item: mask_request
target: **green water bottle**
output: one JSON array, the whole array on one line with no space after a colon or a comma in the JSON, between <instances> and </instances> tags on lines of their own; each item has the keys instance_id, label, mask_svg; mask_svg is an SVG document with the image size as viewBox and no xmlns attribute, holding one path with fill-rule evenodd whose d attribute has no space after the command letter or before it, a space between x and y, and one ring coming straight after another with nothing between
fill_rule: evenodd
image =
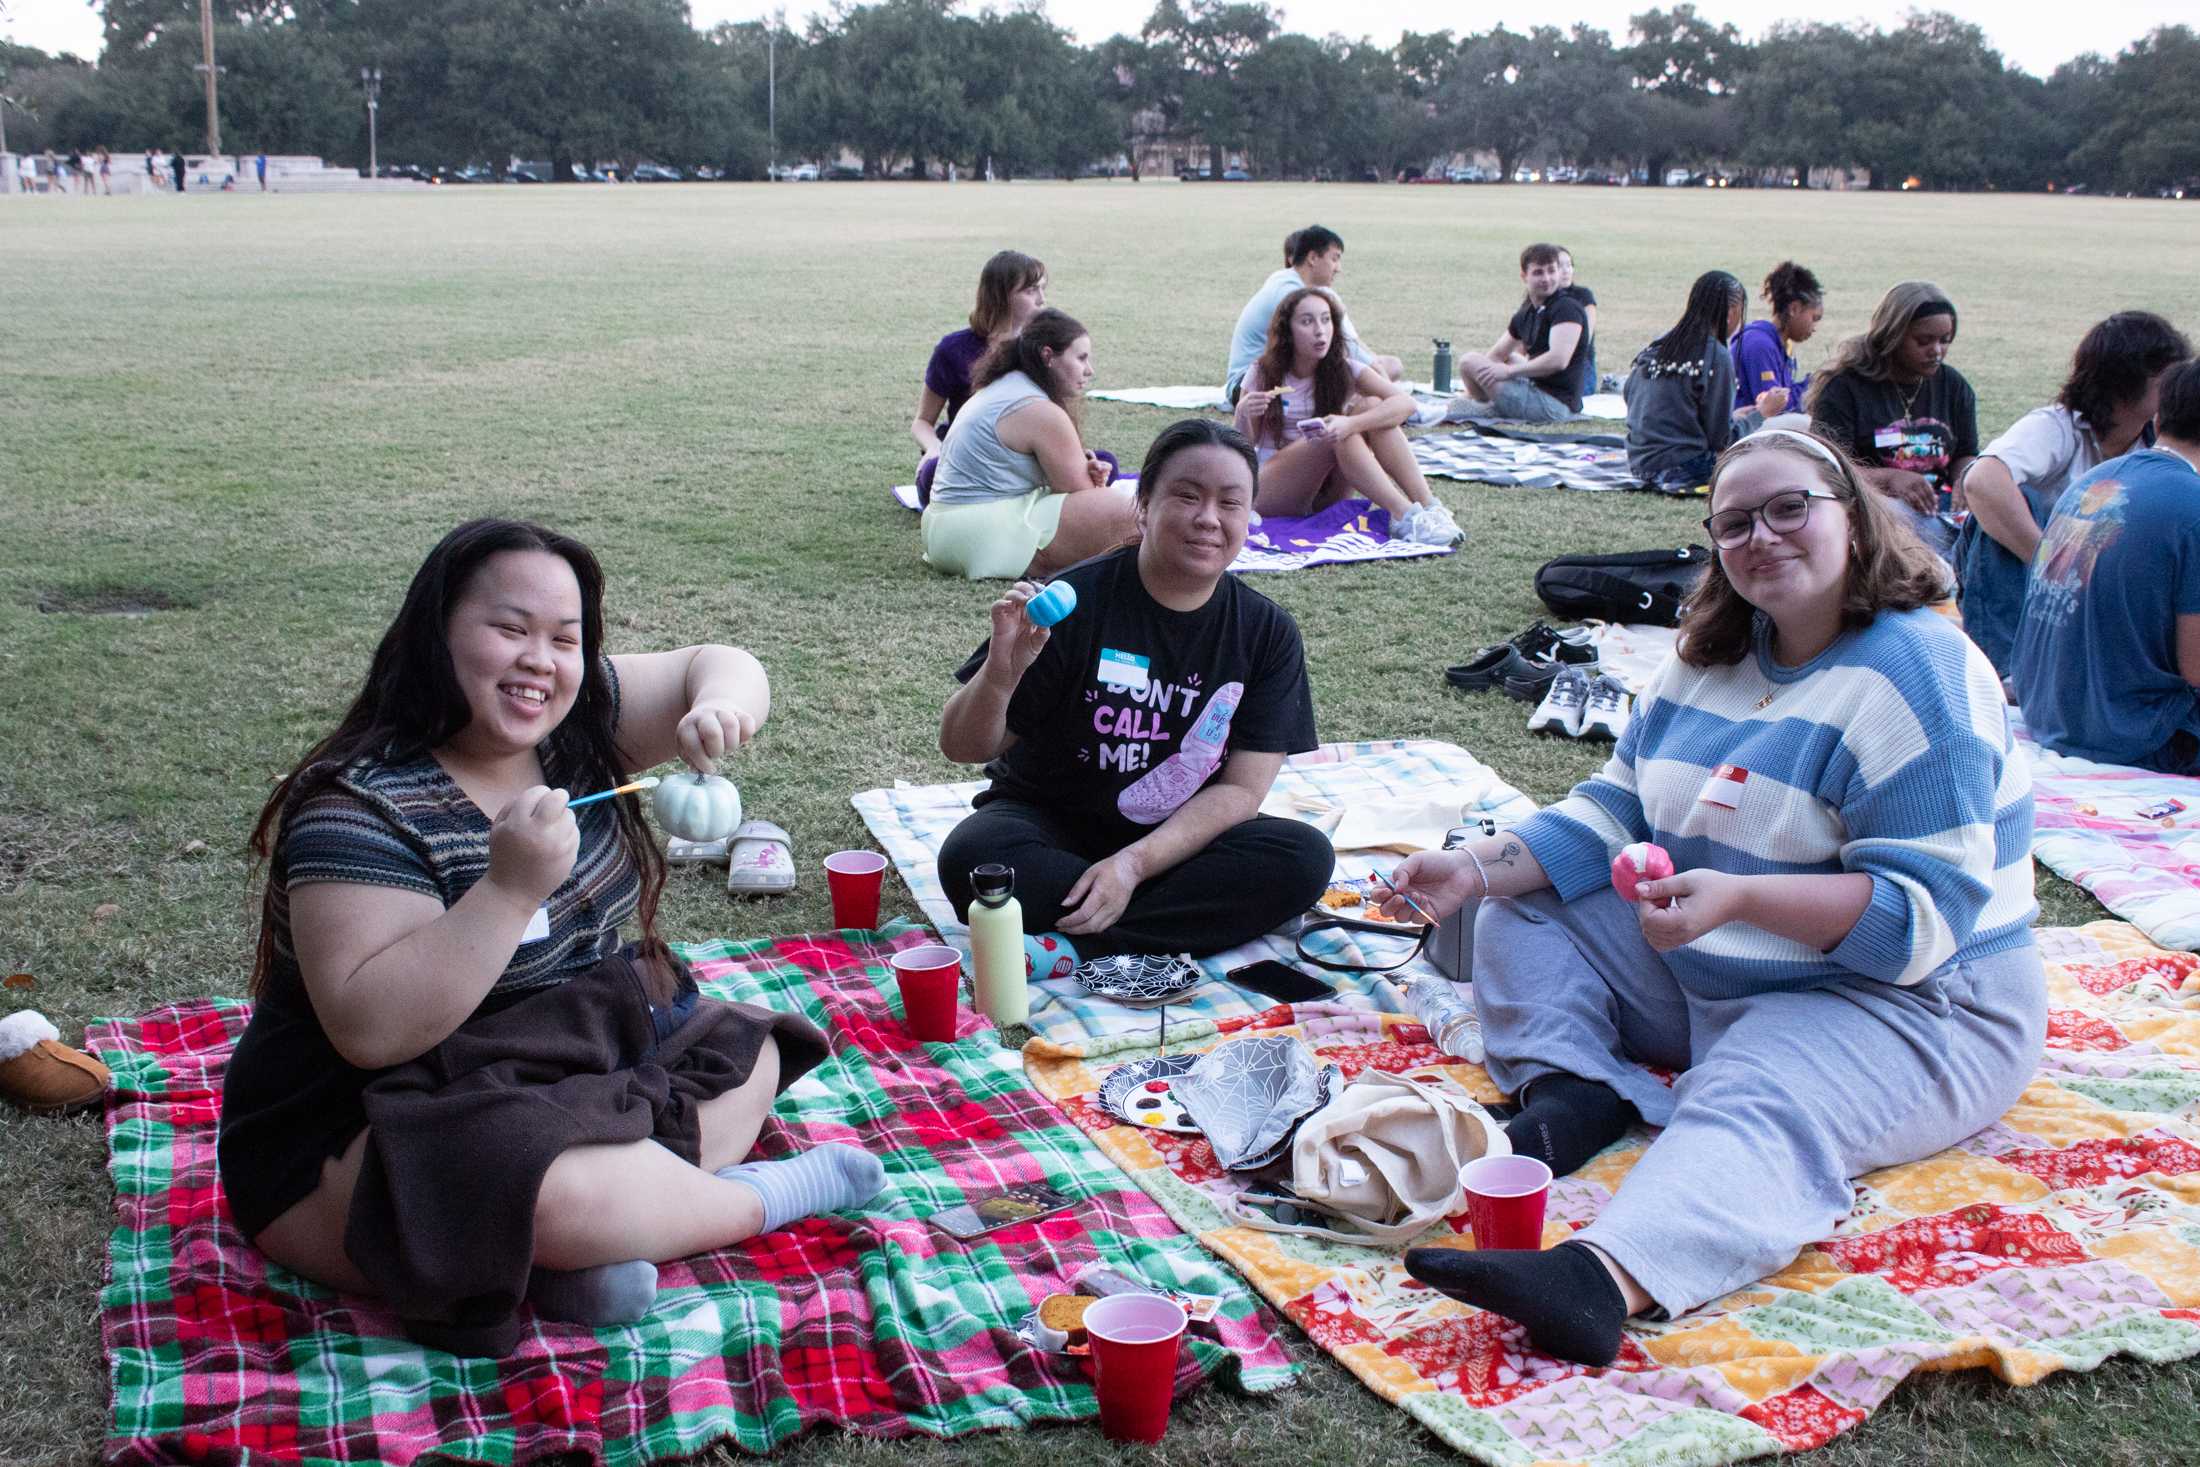
<instances>
[{"instance_id":1,"label":"green water bottle","mask_svg":"<svg viewBox=\"0 0 2200 1467\"><path fill-rule=\"evenodd\" d=\"M1022 907L1014 895L1014 870L1005 864L991 863L978 866L971 873L974 895L968 918L972 946L974 991L978 1009L999 1026L1022 1023L1029 1017Z\"/></svg>"},{"instance_id":2,"label":"green water bottle","mask_svg":"<svg viewBox=\"0 0 2200 1467\"><path fill-rule=\"evenodd\" d=\"M1447 339L1432 339L1436 349L1432 372L1432 387L1437 394L1448 394L1452 387L1453 360L1451 344Z\"/></svg>"}]
</instances>

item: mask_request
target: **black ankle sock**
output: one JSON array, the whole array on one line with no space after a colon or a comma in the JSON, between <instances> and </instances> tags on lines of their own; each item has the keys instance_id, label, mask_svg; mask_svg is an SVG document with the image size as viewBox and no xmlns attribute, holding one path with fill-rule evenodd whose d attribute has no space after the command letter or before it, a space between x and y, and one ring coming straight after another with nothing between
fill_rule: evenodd
<instances>
[{"instance_id":1,"label":"black ankle sock","mask_svg":"<svg viewBox=\"0 0 2200 1467\"><path fill-rule=\"evenodd\" d=\"M1568 1175L1622 1135L1637 1115L1635 1108L1608 1085L1568 1074L1552 1073L1530 1082L1520 1098L1525 1101L1518 1115L1504 1127L1514 1152L1544 1161L1556 1176Z\"/></svg>"},{"instance_id":2,"label":"black ankle sock","mask_svg":"<svg viewBox=\"0 0 2200 1467\"><path fill-rule=\"evenodd\" d=\"M1524 1325L1533 1344L1547 1354L1596 1367L1608 1366L1618 1354L1626 1311L1624 1297L1596 1254L1583 1244L1568 1241L1546 1251L1417 1248L1407 1251L1404 1262L1410 1275L1450 1296Z\"/></svg>"}]
</instances>

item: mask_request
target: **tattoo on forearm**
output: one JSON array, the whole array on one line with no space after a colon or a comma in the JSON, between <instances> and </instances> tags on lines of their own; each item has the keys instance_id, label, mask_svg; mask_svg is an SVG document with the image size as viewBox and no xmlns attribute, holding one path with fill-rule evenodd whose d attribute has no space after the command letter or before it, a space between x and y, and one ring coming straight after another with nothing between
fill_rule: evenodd
<instances>
[{"instance_id":1,"label":"tattoo on forearm","mask_svg":"<svg viewBox=\"0 0 2200 1467\"><path fill-rule=\"evenodd\" d=\"M1516 840L1508 839L1500 848L1498 852L1488 858L1486 864L1491 866L1512 868L1518 865L1517 857L1523 853L1523 846Z\"/></svg>"}]
</instances>

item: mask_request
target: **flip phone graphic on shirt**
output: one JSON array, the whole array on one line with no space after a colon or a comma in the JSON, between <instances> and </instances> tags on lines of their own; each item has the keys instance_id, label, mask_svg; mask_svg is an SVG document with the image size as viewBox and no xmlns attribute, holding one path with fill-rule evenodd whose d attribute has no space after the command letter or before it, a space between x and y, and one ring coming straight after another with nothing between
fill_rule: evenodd
<instances>
[{"instance_id":1,"label":"flip phone graphic on shirt","mask_svg":"<svg viewBox=\"0 0 2200 1467\"><path fill-rule=\"evenodd\" d=\"M1244 691L1244 684L1230 681L1215 688L1205 709L1185 739L1181 749L1118 795L1118 809L1127 819L1142 825L1157 825L1193 796L1219 767L1223 759L1229 728Z\"/></svg>"}]
</instances>

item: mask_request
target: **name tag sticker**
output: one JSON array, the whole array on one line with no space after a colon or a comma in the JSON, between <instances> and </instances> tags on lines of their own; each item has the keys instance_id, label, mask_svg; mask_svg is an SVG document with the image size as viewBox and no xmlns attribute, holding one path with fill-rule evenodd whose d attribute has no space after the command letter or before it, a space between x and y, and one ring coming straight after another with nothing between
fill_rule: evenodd
<instances>
[{"instance_id":1,"label":"name tag sticker","mask_svg":"<svg viewBox=\"0 0 2200 1467\"><path fill-rule=\"evenodd\" d=\"M1706 781L1699 795L1700 802L1736 810L1750 772L1738 766L1723 765L1716 768Z\"/></svg>"},{"instance_id":2,"label":"name tag sticker","mask_svg":"<svg viewBox=\"0 0 2200 1467\"><path fill-rule=\"evenodd\" d=\"M1887 427L1877 431L1873 437L1874 446L1880 448L1889 448L1901 446L1906 437L1899 428Z\"/></svg>"},{"instance_id":3,"label":"name tag sticker","mask_svg":"<svg viewBox=\"0 0 2200 1467\"><path fill-rule=\"evenodd\" d=\"M551 928L547 905L539 907L520 938L523 943L545 940L551 935Z\"/></svg>"},{"instance_id":4,"label":"name tag sticker","mask_svg":"<svg viewBox=\"0 0 2200 1467\"><path fill-rule=\"evenodd\" d=\"M1103 647L1100 653L1096 678L1100 683L1137 692L1144 692L1149 685L1150 658Z\"/></svg>"}]
</instances>

